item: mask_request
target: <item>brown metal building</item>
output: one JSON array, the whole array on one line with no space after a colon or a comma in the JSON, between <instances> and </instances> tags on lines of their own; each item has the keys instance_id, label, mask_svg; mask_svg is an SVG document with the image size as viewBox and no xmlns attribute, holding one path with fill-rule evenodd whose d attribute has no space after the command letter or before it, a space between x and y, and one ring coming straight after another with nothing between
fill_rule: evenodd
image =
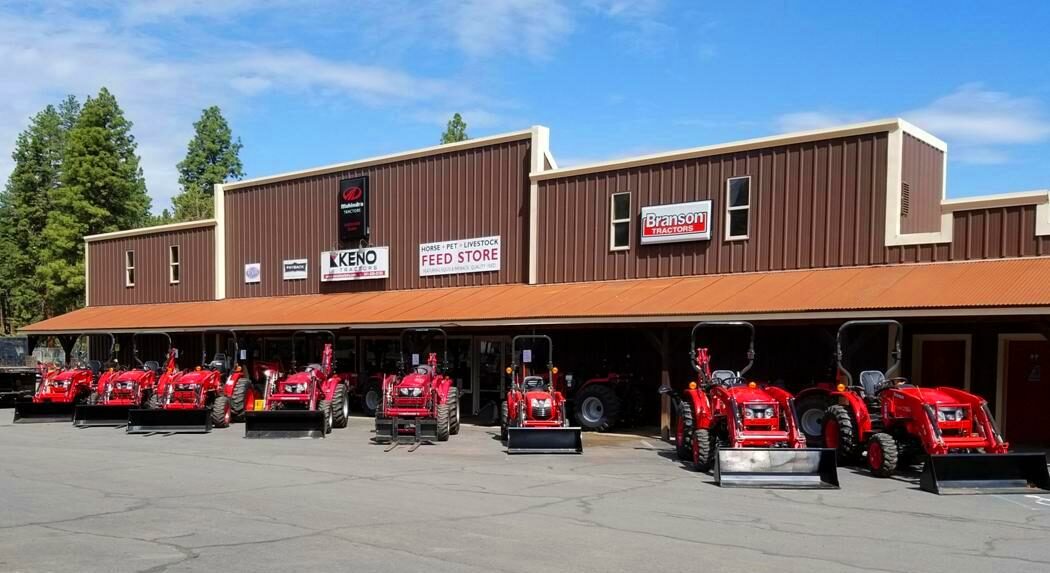
<instances>
[{"instance_id":1,"label":"brown metal building","mask_svg":"<svg viewBox=\"0 0 1050 573\"><path fill-rule=\"evenodd\" d=\"M255 353L285 352L293 329L323 327L341 330L343 356L363 372L377 369L399 327L440 325L452 335L465 413L484 416L499 395L510 336L529 330L554 334L561 366L584 377L630 372L648 407L657 402L655 386L687 379L687 328L699 319L748 319L758 324L759 374L798 387L829 377L830 338L839 322L856 317L894 317L906 324L906 373L920 383L969 387L991 400L1010 440L1050 444L1050 431L1025 422L1028 404L1050 398L1050 386L1031 379L1050 369L1046 319L1050 304L1050 192L1041 191L947 200L947 145L904 120L894 119L558 169L543 127L430 148L216 186L216 219L86 237L88 308L28 326L26 333L169 331L195 337L200 330L226 328L254 338Z\"/></svg>"}]
</instances>

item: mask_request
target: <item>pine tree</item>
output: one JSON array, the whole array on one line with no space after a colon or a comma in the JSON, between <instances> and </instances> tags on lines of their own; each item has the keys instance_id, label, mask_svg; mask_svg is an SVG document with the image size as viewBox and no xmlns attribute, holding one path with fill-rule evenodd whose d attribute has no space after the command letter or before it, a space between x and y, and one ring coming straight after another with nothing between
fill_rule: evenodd
<instances>
[{"instance_id":1,"label":"pine tree","mask_svg":"<svg viewBox=\"0 0 1050 573\"><path fill-rule=\"evenodd\" d=\"M114 96L103 87L97 96L85 102L73 127L66 136L60 186L52 194L53 199L43 234L43 254L36 272L36 280L43 297L43 316L49 316L68 311L82 304L84 288L83 236L138 227L148 220L150 203L136 150L136 143L131 131L132 124L124 116Z\"/></svg>"},{"instance_id":2,"label":"pine tree","mask_svg":"<svg viewBox=\"0 0 1050 573\"><path fill-rule=\"evenodd\" d=\"M441 139L441 144L447 144L466 140L470 137L466 134L467 124L459 113L455 113L453 117L448 121L446 129L442 134Z\"/></svg>"},{"instance_id":3,"label":"pine tree","mask_svg":"<svg viewBox=\"0 0 1050 573\"><path fill-rule=\"evenodd\" d=\"M34 276L37 266L44 262L46 256L43 233L51 209L52 197L61 182L64 151L68 127L74 123L79 113L79 105L74 96L69 96L57 109L50 105L33 117L27 129L18 136L12 157L15 165L4 189L0 194L0 289L8 294L10 303L10 321L17 327L42 318L44 298Z\"/></svg>"},{"instance_id":4,"label":"pine tree","mask_svg":"<svg viewBox=\"0 0 1050 573\"><path fill-rule=\"evenodd\" d=\"M243 168L239 155L242 145L239 138L233 142L231 129L216 105L202 111L201 119L194 123L195 134L189 143L185 159L178 164L179 180L182 190L173 200L175 221L185 221L205 219L213 216L213 185L244 177Z\"/></svg>"}]
</instances>

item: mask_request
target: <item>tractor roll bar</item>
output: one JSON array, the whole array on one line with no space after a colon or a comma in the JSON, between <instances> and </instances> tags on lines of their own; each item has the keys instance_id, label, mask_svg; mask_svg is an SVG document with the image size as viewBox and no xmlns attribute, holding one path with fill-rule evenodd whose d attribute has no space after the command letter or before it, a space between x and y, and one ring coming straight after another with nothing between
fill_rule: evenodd
<instances>
[{"instance_id":1,"label":"tractor roll bar","mask_svg":"<svg viewBox=\"0 0 1050 573\"><path fill-rule=\"evenodd\" d=\"M319 330L312 329L308 330L298 330L292 333L292 368L295 369L297 365L295 341L296 337L302 335L304 338L309 335L326 335L331 339L333 347L335 346L337 339L333 331L324 329Z\"/></svg>"},{"instance_id":2,"label":"tractor roll bar","mask_svg":"<svg viewBox=\"0 0 1050 573\"><path fill-rule=\"evenodd\" d=\"M202 352L201 365L208 365L207 354L207 334L229 334L234 347L234 355L230 367L239 362L239 343L236 331L229 329L210 329L201 331L202 343ZM218 346L215 350L218 351Z\"/></svg>"},{"instance_id":3,"label":"tractor roll bar","mask_svg":"<svg viewBox=\"0 0 1050 573\"><path fill-rule=\"evenodd\" d=\"M742 328L747 330L749 334L748 350L746 354L748 361L744 368L739 371L739 374L742 378L752 367L756 356L754 347L755 331L754 325L746 321L706 321L695 324L691 332L691 342L690 357L694 369L699 370L695 362L696 356L696 350L698 346L696 335L698 330L711 327L720 328Z\"/></svg>"},{"instance_id":4,"label":"tractor roll bar","mask_svg":"<svg viewBox=\"0 0 1050 573\"><path fill-rule=\"evenodd\" d=\"M139 336L152 335L156 335L163 336L167 342L167 350L165 353L165 358L172 347L172 340L169 333L162 331L139 331L132 334L132 355L135 362L141 366L143 363L139 357L137 341Z\"/></svg>"},{"instance_id":5,"label":"tractor roll bar","mask_svg":"<svg viewBox=\"0 0 1050 573\"><path fill-rule=\"evenodd\" d=\"M844 374L850 387L854 385L852 376L845 366L844 362L845 354L843 350L843 341L845 333L850 329L860 327L888 326L894 329L894 342L891 354L893 362L884 373L885 378L890 379L899 369L901 364L902 350L903 327L899 321L890 319L868 319L866 320L853 320L845 322L839 327L836 337L836 363L838 370Z\"/></svg>"},{"instance_id":6,"label":"tractor roll bar","mask_svg":"<svg viewBox=\"0 0 1050 573\"><path fill-rule=\"evenodd\" d=\"M517 349L519 340L542 340L546 342L548 347L548 369L552 368L554 363L553 358L553 343L551 338L547 335L517 335L512 338L512 350ZM512 360L513 366L518 366L517 357L517 353L514 353Z\"/></svg>"},{"instance_id":7,"label":"tractor roll bar","mask_svg":"<svg viewBox=\"0 0 1050 573\"><path fill-rule=\"evenodd\" d=\"M443 365L447 365L448 361L447 357L448 351L448 336L445 330L439 327L423 327L421 328L412 328L403 330L399 341L401 346L401 360L402 368L404 368L405 361L404 351L406 346L405 341L406 335L413 333L437 333L441 335L442 343L442 347L441 360Z\"/></svg>"}]
</instances>

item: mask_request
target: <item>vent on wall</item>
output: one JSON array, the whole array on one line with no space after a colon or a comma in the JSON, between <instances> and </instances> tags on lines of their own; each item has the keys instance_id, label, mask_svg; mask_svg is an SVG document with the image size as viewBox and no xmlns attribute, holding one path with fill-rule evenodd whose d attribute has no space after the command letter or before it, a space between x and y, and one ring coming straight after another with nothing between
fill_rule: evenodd
<instances>
[{"instance_id":1,"label":"vent on wall","mask_svg":"<svg viewBox=\"0 0 1050 573\"><path fill-rule=\"evenodd\" d=\"M900 215L905 217L908 216L910 207L910 187L908 182L902 182L901 192Z\"/></svg>"}]
</instances>

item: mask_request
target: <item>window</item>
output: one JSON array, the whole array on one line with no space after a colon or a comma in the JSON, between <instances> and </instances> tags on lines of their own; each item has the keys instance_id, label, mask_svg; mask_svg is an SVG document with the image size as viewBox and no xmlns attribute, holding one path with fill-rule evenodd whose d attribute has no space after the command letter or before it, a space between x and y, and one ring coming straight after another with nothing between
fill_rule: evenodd
<instances>
[{"instance_id":1,"label":"window","mask_svg":"<svg viewBox=\"0 0 1050 573\"><path fill-rule=\"evenodd\" d=\"M747 239L749 235L750 180L750 176L729 178L726 187L726 240L736 240Z\"/></svg>"},{"instance_id":2,"label":"window","mask_svg":"<svg viewBox=\"0 0 1050 573\"><path fill-rule=\"evenodd\" d=\"M135 262L134 251L129 250L125 252L125 283L126 287L135 287Z\"/></svg>"},{"instance_id":3,"label":"window","mask_svg":"<svg viewBox=\"0 0 1050 573\"><path fill-rule=\"evenodd\" d=\"M630 235L631 205L630 193L616 193L611 196L610 212L611 216L610 241L610 250L626 250L630 248Z\"/></svg>"},{"instance_id":4,"label":"window","mask_svg":"<svg viewBox=\"0 0 1050 573\"><path fill-rule=\"evenodd\" d=\"M180 280L180 260L179 245L171 245L169 248L169 284L178 284Z\"/></svg>"}]
</instances>

